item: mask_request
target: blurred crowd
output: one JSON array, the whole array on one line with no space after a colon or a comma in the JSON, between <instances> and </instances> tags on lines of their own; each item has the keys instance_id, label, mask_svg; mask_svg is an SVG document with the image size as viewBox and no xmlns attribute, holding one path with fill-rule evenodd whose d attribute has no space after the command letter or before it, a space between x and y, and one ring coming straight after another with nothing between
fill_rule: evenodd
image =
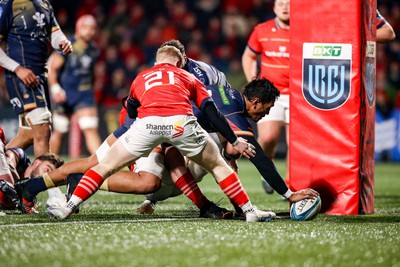
<instances>
[{"instance_id":1,"label":"blurred crowd","mask_svg":"<svg viewBox=\"0 0 400 267\"><path fill-rule=\"evenodd\" d=\"M385 44L377 44L377 59L376 61L377 65L376 72L377 110L380 111L383 116L389 116L394 108L400 109L400 2L393 0L378 0L378 8L381 13L392 26L396 33L396 41Z\"/></svg>"},{"instance_id":2,"label":"blurred crowd","mask_svg":"<svg viewBox=\"0 0 400 267\"><path fill-rule=\"evenodd\" d=\"M152 0L118 0L114 1L100 0L84 0L80 1L54 0L52 4L59 23L66 34L70 36L74 34L74 25L77 18L84 14L94 14L99 24L99 33L96 41L101 51L101 56L96 66L96 79L95 90L96 98L101 106L110 107L120 107L120 99L126 96L131 82L138 72L154 63L154 55L157 48L165 41L171 39L179 39L186 47L188 56L194 59L198 59L212 64L227 74L229 80L234 87L239 88L245 83L241 65L241 57L252 29L256 24L275 16L272 10L273 0ZM397 0L378 0L378 7L381 13L388 21L396 31L397 41L384 45L379 44L377 48L377 91L378 109L386 112L395 106L400 108L400 5ZM0 79L0 105L7 104L8 100L2 79Z\"/></svg>"}]
</instances>

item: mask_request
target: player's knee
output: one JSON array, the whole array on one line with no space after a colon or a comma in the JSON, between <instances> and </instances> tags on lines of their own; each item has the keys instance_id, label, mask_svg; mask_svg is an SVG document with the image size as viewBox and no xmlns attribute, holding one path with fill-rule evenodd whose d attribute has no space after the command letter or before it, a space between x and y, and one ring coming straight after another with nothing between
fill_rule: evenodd
<instances>
[{"instance_id":1,"label":"player's knee","mask_svg":"<svg viewBox=\"0 0 400 267\"><path fill-rule=\"evenodd\" d=\"M154 175L151 175L150 179L146 179L147 183L145 187L145 189L143 193L146 194L152 193L157 191L161 186L161 179L158 179L160 178Z\"/></svg>"},{"instance_id":2,"label":"player's knee","mask_svg":"<svg viewBox=\"0 0 400 267\"><path fill-rule=\"evenodd\" d=\"M51 113L47 107L38 107L40 108L36 108L28 112L24 115L26 121L29 125L30 126L38 125L47 123L51 123Z\"/></svg>"},{"instance_id":3,"label":"player's knee","mask_svg":"<svg viewBox=\"0 0 400 267\"><path fill-rule=\"evenodd\" d=\"M84 130L85 129L89 129L98 128L99 121L98 117L92 116L84 116L80 118L79 117L78 122L80 129Z\"/></svg>"},{"instance_id":4,"label":"player's knee","mask_svg":"<svg viewBox=\"0 0 400 267\"><path fill-rule=\"evenodd\" d=\"M55 130L61 133L67 133L69 129L69 120L67 117L58 115L59 114L54 114L53 119L53 126L54 130Z\"/></svg>"},{"instance_id":5,"label":"player's knee","mask_svg":"<svg viewBox=\"0 0 400 267\"><path fill-rule=\"evenodd\" d=\"M103 159L104 159L104 158L106 154L109 150L110 147L106 141L104 141L96 151L95 154L97 158L98 163L99 162Z\"/></svg>"}]
</instances>

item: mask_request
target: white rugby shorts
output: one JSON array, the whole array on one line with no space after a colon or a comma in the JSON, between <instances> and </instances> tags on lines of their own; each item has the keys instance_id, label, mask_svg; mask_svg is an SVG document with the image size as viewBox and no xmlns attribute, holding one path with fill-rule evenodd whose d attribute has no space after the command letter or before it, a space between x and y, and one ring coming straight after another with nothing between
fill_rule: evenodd
<instances>
[{"instance_id":1,"label":"white rugby shorts","mask_svg":"<svg viewBox=\"0 0 400 267\"><path fill-rule=\"evenodd\" d=\"M174 146L185 156L192 157L200 153L203 149L207 141L207 133L199 124L194 116L180 115L162 117L160 116L151 116L138 119L133 123L128 131L120 137L120 139L125 148L132 154L138 157L149 155L153 148L158 145L165 142Z\"/></svg>"},{"instance_id":2,"label":"white rugby shorts","mask_svg":"<svg viewBox=\"0 0 400 267\"><path fill-rule=\"evenodd\" d=\"M274 105L275 106L270 109L270 113L262 118L258 123L261 123L267 121L280 121L289 124L290 106L289 94L281 94L277 101L276 101Z\"/></svg>"}]
</instances>

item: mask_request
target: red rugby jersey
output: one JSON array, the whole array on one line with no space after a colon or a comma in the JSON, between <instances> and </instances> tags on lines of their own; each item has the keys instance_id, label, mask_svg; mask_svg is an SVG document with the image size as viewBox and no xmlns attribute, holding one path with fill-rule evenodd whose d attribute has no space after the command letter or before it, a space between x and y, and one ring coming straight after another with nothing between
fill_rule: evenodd
<instances>
[{"instance_id":1,"label":"red rugby jersey","mask_svg":"<svg viewBox=\"0 0 400 267\"><path fill-rule=\"evenodd\" d=\"M289 61L290 31L287 29L280 28L278 24L272 19L257 25L253 30L248 41L248 47L257 54L261 54L261 76L266 78L273 82L276 88L280 90L281 94L289 94Z\"/></svg>"},{"instance_id":2,"label":"red rugby jersey","mask_svg":"<svg viewBox=\"0 0 400 267\"><path fill-rule=\"evenodd\" d=\"M191 99L200 109L206 101L212 101L208 92L203 84L191 74L184 70L167 63L158 64L138 74L131 86L130 95L138 100L141 105L138 109L138 118L151 116L194 115L190 101Z\"/></svg>"}]
</instances>

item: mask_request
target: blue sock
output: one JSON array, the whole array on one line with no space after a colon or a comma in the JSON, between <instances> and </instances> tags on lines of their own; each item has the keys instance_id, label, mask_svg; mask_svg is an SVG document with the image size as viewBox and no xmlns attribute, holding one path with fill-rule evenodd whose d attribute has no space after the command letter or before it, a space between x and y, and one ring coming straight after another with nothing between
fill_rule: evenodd
<instances>
[{"instance_id":1,"label":"blue sock","mask_svg":"<svg viewBox=\"0 0 400 267\"><path fill-rule=\"evenodd\" d=\"M28 193L33 197L34 197L39 193L48 189L46 185L45 184L44 180L42 177L38 177L36 178L32 178L27 181L26 186Z\"/></svg>"}]
</instances>

